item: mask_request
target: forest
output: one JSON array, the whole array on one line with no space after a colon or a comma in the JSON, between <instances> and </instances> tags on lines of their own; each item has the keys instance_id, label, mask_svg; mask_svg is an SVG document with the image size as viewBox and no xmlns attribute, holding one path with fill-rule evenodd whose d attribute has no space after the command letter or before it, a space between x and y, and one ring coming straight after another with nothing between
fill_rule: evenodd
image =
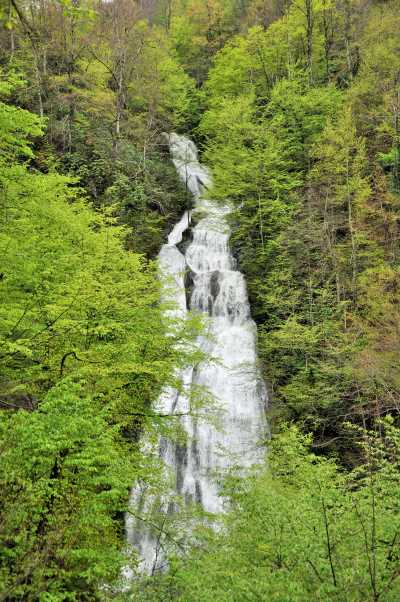
<instances>
[{"instance_id":1,"label":"forest","mask_svg":"<svg viewBox=\"0 0 400 602\"><path fill-rule=\"evenodd\" d=\"M94 602L98 601L183 602L397 602L400 598L400 9L399 0L0 0L0 602ZM183 437L179 417L159 411L156 401L167 386L181 388L177 372L205 360L196 343L205 321L195 313L184 320L173 313L163 293L156 258L169 233L193 200L171 161L166 134L174 131L193 139L213 176L212 196L219 204L230 203L231 249L246 280L252 316L257 326L259 364L268 392L267 418L270 434L263 443L263 464L245 474L229 470L220 486L226 509L216 520L195 503L180 513L179 521L142 512L138 519L150 526L155 520L167 543L168 569L147 576L140 571L138 551L126 548L124 518L129 509L130 491L139 483L160 497L166 488L162 461L142 443ZM193 391L192 413L204 421L215 405L206 391ZM126 584L122 576L127 569L136 576Z\"/></svg>"}]
</instances>

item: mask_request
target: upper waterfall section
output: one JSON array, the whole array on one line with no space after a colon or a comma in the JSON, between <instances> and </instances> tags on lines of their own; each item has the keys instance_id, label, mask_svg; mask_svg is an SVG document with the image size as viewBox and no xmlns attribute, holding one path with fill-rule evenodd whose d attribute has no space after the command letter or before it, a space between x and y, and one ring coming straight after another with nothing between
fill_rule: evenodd
<instances>
[{"instance_id":1,"label":"upper waterfall section","mask_svg":"<svg viewBox=\"0 0 400 602\"><path fill-rule=\"evenodd\" d=\"M209 170L204 166L199 163L197 149L194 143L189 139L175 133L167 134L172 159L179 176L190 192L195 198L199 198L203 193L211 184L211 176Z\"/></svg>"}]
</instances>

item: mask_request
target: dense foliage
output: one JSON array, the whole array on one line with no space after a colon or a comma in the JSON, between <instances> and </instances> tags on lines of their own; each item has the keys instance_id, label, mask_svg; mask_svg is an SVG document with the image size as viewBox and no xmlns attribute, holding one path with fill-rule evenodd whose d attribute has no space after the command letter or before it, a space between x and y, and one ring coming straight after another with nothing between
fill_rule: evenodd
<instances>
[{"instance_id":1,"label":"dense foliage","mask_svg":"<svg viewBox=\"0 0 400 602\"><path fill-rule=\"evenodd\" d=\"M295 428L287 429L270 446L267 471L251 479L227 482L233 507L217 531L199 531L196 545L188 558L173 560L170 573L140 584L138 600L170 600L207 602L217 600L222 602L268 600L301 602L305 600L344 600L348 601L375 600L395 601L399 597L397 536L399 525L400 482L397 465L399 450L399 432L389 422L385 425L386 445L373 433L359 433L365 463L345 475L334 461L316 456L309 451L309 438L300 435Z\"/></svg>"},{"instance_id":2,"label":"dense foliage","mask_svg":"<svg viewBox=\"0 0 400 602\"><path fill-rule=\"evenodd\" d=\"M162 386L174 379L174 368L187 360L181 342L190 338L191 324L167 323L159 299L159 284L153 267L137 254L125 250L126 229L116 226L110 212L96 212L89 207L74 179L53 172L41 173L27 165L33 158L31 139L42 134L44 121L28 111L0 102L0 142L1 222L0 241L2 302L0 312L1 371L0 384L1 515L0 526L0 599L5 600L56 600L97 598L99 587L116 579L126 559L123 553L123 514L131 485L138 480L151 483L157 480L158 466L140 452L138 442L141 432L154 433L162 420L151 408ZM19 80L5 82L2 93L7 96Z\"/></svg>"},{"instance_id":3,"label":"dense foliage","mask_svg":"<svg viewBox=\"0 0 400 602\"><path fill-rule=\"evenodd\" d=\"M0 0L0 600L46 601L119 599L200 601L305 600L393 601L399 599L399 377L400 55L400 10L397 0L39 0ZM248 283L253 313L259 332L259 352L270 393L270 419L274 434L265 468L247 479L227 478L225 493L232 505L217 531L199 526L191 553L172 559L169 574L136 582L131 593L115 590L122 566L136 561L124 554L123 517L132 483L140 482L162 491L161 467L139 445L140 436L155 437L174 422L156 414L153 404L162 386L174 379L174 368L191 360L189 344L196 324L170 323L163 312L155 269L152 262L169 227L191 201L168 160L164 131L184 131L196 138L214 175L214 197L232 202L233 246Z\"/></svg>"},{"instance_id":4,"label":"dense foliage","mask_svg":"<svg viewBox=\"0 0 400 602\"><path fill-rule=\"evenodd\" d=\"M295 419L323 445L332 444L346 462L352 462L348 440L342 448L342 423L349 419L362 425L371 424L376 417L398 410L399 380L393 360L399 348L398 319L398 222L399 216L398 147L400 16L397 3L327 2L300 0L289 4L283 15L266 29L256 26L234 38L217 54L205 86L207 107L198 128L206 140L206 158L214 168L216 195L232 199L237 207L235 241L241 267L247 275L254 313L260 329L260 349L276 410L282 418Z\"/></svg>"}]
</instances>

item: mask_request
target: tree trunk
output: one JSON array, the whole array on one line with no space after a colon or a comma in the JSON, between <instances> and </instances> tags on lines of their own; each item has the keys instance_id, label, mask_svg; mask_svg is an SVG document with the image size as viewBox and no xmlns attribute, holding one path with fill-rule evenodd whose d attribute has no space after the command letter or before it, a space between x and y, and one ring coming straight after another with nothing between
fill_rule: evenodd
<instances>
[{"instance_id":1,"label":"tree trunk","mask_svg":"<svg viewBox=\"0 0 400 602\"><path fill-rule=\"evenodd\" d=\"M305 0L306 16L306 26L307 48L307 66L309 74L309 79L311 84L313 81L313 35L314 21L313 0Z\"/></svg>"}]
</instances>

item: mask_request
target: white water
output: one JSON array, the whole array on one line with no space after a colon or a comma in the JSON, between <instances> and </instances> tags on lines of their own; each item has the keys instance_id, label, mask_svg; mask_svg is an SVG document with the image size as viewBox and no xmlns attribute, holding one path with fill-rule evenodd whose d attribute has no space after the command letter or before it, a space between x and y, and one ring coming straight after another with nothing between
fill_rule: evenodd
<instances>
[{"instance_id":1,"label":"white water","mask_svg":"<svg viewBox=\"0 0 400 602\"><path fill-rule=\"evenodd\" d=\"M174 476L174 488L187 502L198 501L206 512L219 513L223 508L223 499L219 494L217 474L221 474L234 465L245 468L259 462L263 454L260 442L265 435L265 416L266 390L258 368L256 345L256 327L251 318L244 276L235 269L235 261L229 249L230 230L226 218L230 209L205 198L212 179L208 170L198 162L196 146L185 137L173 133L169 137L171 155L178 173L194 197L193 219L198 220L192 232L194 238L184 254L177 248L185 231L190 227L191 215L187 211L175 226L159 254L160 269L170 282L165 291L166 298L175 301L174 315L184 317L189 310L208 314L207 331L198 341L198 345L213 359L181 372L180 377L186 391L192 385L203 387L211 393L221 414L220 426L216 428L212 422L199 421L189 414L181 418L187 437L187 445L179 446L163 438L159 446L160 455ZM161 540L147 528L141 528L133 518L127 518L127 542L139 548L143 571L151 573L163 567L163 555L159 548ZM169 387L163 393L158 401L159 410L167 414L186 414L190 409L189 397ZM187 306L184 275L189 270L193 283L189 308ZM137 507L139 494L136 488L132 493L132 505ZM167 502L164 506L165 512L172 507Z\"/></svg>"}]
</instances>

